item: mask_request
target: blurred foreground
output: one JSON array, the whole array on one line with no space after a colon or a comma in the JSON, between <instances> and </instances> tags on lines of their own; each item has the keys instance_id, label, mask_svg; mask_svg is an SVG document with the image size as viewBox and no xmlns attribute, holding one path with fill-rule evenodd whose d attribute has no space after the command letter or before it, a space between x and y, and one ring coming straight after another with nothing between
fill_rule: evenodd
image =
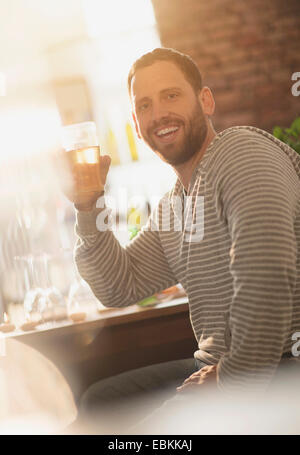
<instances>
[{"instance_id":1,"label":"blurred foreground","mask_svg":"<svg viewBox=\"0 0 300 455\"><path fill-rule=\"evenodd\" d=\"M53 364L38 352L24 344L14 340L1 338L0 373L0 434L54 434L66 427L76 418L77 411L70 388L61 374Z\"/></svg>"},{"instance_id":2,"label":"blurred foreground","mask_svg":"<svg viewBox=\"0 0 300 455\"><path fill-rule=\"evenodd\" d=\"M63 377L53 364L39 353L25 345L14 340L1 338L0 372L0 434L151 434L155 435L240 434L300 434L300 399L299 394L300 364L294 359L284 362L271 389L263 395L245 395L233 398L224 396L206 386L201 391L201 386L194 392L177 393L172 389L163 394L153 394L150 399L119 401L99 411L97 418L94 414L90 421L77 421L77 409L70 388Z\"/></svg>"}]
</instances>

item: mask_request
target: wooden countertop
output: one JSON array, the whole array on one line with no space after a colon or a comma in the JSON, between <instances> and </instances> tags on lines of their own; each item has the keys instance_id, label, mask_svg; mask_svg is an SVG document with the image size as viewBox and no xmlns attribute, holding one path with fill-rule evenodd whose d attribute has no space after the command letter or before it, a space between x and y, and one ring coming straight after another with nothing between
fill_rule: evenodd
<instances>
[{"instance_id":1,"label":"wooden countertop","mask_svg":"<svg viewBox=\"0 0 300 455\"><path fill-rule=\"evenodd\" d=\"M77 333L83 332L87 330L92 330L99 327L106 327L127 324L127 323L141 321L146 319L155 318L180 313L186 313L188 310L188 301L187 297L181 297L167 302L160 303L154 306L144 307L133 305L127 307L113 308L107 308L96 311L87 311L87 318L83 321L75 323L69 319L65 319L61 321L51 322L40 324L34 329L29 331L24 331L17 327L15 331L3 334L4 337L12 337L18 339L25 336L30 335L48 336L53 335L58 336L72 332Z\"/></svg>"},{"instance_id":2,"label":"wooden countertop","mask_svg":"<svg viewBox=\"0 0 300 455\"><path fill-rule=\"evenodd\" d=\"M156 363L183 358L192 357L197 345L189 319L188 302L186 296L171 301L159 304L153 307L144 308L136 305L89 313L86 321L75 323L69 320L39 325L34 331L24 332L19 329L3 336L13 338L32 347L49 359L57 366L69 384L77 401L89 385L103 378L117 374L132 369Z\"/></svg>"}]
</instances>

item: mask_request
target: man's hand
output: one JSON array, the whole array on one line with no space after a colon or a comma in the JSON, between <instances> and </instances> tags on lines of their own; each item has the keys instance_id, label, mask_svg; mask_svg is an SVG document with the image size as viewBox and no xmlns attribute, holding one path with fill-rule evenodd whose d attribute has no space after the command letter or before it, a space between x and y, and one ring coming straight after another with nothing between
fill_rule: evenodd
<instances>
[{"instance_id":1,"label":"man's hand","mask_svg":"<svg viewBox=\"0 0 300 455\"><path fill-rule=\"evenodd\" d=\"M106 181L108 171L111 163L111 158L107 155L103 155L105 156L100 156L100 164L99 162L100 170L100 176L99 191L90 193L88 192L81 192L75 191L76 185L76 178L78 178L75 171L73 173L71 170L71 180L70 184L66 186L62 183L64 193L69 200L74 203L75 207L79 210L86 211L92 210L94 204L98 198L103 192Z\"/></svg>"},{"instance_id":2,"label":"man's hand","mask_svg":"<svg viewBox=\"0 0 300 455\"><path fill-rule=\"evenodd\" d=\"M217 365L209 365L202 368L198 371L194 373L188 378L185 380L181 386L177 388L177 391L180 392L188 390L192 391L199 387L199 386L203 387L203 383L212 386L217 384Z\"/></svg>"}]
</instances>

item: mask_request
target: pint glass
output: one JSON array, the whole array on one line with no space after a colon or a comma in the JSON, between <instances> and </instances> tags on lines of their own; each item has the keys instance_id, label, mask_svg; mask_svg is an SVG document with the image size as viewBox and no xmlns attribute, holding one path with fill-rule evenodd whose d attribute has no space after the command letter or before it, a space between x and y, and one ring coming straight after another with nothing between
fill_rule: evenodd
<instances>
[{"instance_id":1,"label":"pint glass","mask_svg":"<svg viewBox=\"0 0 300 455\"><path fill-rule=\"evenodd\" d=\"M97 195L101 191L100 166L100 150L96 130L96 126L94 122L84 122L62 127L62 145L65 152L65 156L72 175L73 183L72 181L74 194L79 196L84 194Z\"/></svg>"}]
</instances>

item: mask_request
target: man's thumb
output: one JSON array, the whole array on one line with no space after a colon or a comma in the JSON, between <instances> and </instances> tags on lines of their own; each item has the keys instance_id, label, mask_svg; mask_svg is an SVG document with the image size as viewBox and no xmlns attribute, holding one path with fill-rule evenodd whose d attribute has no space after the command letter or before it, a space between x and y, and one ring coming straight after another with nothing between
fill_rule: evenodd
<instances>
[{"instance_id":1,"label":"man's thumb","mask_svg":"<svg viewBox=\"0 0 300 455\"><path fill-rule=\"evenodd\" d=\"M109 155L105 155L100 157L100 173L102 182L105 183L106 177L111 163L111 159Z\"/></svg>"}]
</instances>

